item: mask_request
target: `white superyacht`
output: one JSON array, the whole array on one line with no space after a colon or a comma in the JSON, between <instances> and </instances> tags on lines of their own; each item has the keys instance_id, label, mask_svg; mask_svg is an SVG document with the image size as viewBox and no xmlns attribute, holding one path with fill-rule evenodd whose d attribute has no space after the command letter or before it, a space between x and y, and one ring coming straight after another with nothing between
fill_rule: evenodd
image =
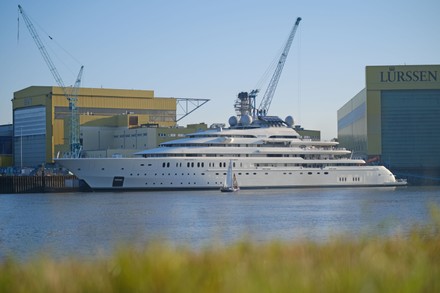
<instances>
[{"instance_id":1,"label":"white superyacht","mask_svg":"<svg viewBox=\"0 0 440 293\"><path fill-rule=\"evenodd\" d=\"M351 158L351 151L338 147L338 141L317 141L301 138L293 126L293 120L290 116L283 120L275 116L253 116L247 93L240 93L235 106L239 116L232 116L229 120L230 128L219 128L191 134L184 138L162 143L159 147L138 152L138 157L124 158L60 158L56 161L82 179L94 190L172 190L195 189L219 189L223 185L230 162L240 185L240 189L253 188L337 187L393 186L406 185L405 181L399 180L384 166L367 166L364 160Z\"/></svg>"},{"instance_id":2,"label":"white superyacht","mask_svg":"<svg viewBox=\"0 0 440 293\"><path fill-rule=\"evenodd\" d=\"M316 141L301 138L294 128L294 122L291 116L283 120L276 116L267 116L268 111L292 42L301 19L298 16L290 33L265 93L258 108L255 103L259 89L240 93L235 103L236 116L232 116L229 120L230 127L226 129L221 128L190 134L185 138L163 143L159 147L138 152L136 158L61 158L56 161L82 179L93 189L130 190L142 189L147 190L194 189L218 189L222 187L226 177L230 163L241 189L252 188L272 188L366 186L388 186L405 185L406 181L398 180L389 170L382 166L367 166L363 160L350 158L351 151L338 147L337 141Z\"/></svg>"}]
</instances>

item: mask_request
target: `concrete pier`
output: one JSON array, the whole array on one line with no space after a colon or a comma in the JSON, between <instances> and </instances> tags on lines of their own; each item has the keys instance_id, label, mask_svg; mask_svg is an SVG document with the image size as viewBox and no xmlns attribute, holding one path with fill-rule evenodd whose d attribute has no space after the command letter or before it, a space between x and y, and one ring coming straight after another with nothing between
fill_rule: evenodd
<instances>
[{"instance_id":1,"label":"concrete pier","mask_svg":"<svg viewBox=\"0 0 440 293\"><path fill-rule=\"evenodd\" d=\"M32 193L55 192L63 192L84 191L88 191L88 186L83 182L74 176L69 175L67 176L61 175L63 176L0 176L0 194L17 193Z\"/></svg>"}]
</instances>

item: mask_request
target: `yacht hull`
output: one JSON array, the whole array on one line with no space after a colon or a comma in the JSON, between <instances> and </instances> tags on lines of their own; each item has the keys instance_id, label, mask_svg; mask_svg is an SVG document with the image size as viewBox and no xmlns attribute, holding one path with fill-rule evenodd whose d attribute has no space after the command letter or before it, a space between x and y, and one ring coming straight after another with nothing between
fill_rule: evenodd
<instances>
[{"instance_id":1,"label":"yacht hull","mask_svg":"<svg viewBox=\"0 0 440 293\"><path fill-rule=\"evenodd\" d=\"M174 190L197 189L218 189L222 187L227 173L227 158L199 158L195 159L167 158L84 158L76 159L60 158L56 162L68 169L80 179L83 179L93 190ZM308 168L297 166L290 166L287 159L275 159L267 160L247 158L235 160L234 172L240 185L240 189L261 188L331 187L397 186L406 184L405 182L396 180L394 175L383 166L323 166L319 168Z\"/></svg>"}]
</instances>

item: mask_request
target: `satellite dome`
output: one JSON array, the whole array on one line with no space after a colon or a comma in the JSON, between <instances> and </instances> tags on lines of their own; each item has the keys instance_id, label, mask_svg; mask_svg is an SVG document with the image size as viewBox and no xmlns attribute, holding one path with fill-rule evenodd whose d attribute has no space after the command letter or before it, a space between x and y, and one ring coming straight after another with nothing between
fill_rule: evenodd
<instances>
[{"instance_id":1,"label":"satellite dome","mask_svg":"<svg viewBox=\"0 0 440 293\"><path fill-rule=\"evenodd\" d=\"M237 125L238 121L236 116L231 116L228 121L230 125L231 127L232 125L232 127Z\"/></svg>"},{"instance_id":2,"label":"satellite dome","mask_svg":"<svg viewBox=\"0 0 440 293\"><path fill-rule=\"evenodd\" d=\"M286 124L290 127L292 127L294 125L294 121L293 117L289 115L289 117L288 115L285 119Z\"/></svg>"},{"instance_id":3,"label":"satellite dome","mask_svg":"<svg viewBox=\"0 0 440 293\"><path fill-rule=\"evenodd\" d=\"M248 125L250 125L252 122L252 117L249 115L243 115L240 120L241 124L245 126Z\"/></svg>"}]
</instances>

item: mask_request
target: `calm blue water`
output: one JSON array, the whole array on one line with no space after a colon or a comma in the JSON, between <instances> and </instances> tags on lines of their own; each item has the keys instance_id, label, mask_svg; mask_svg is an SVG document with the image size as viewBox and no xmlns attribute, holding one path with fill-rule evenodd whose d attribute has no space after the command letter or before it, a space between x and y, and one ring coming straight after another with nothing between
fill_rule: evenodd
<instances>
[{"instance_id":1,"label":"calm blue water","mask_svg":"<svg viewBox=\"0 0 440 293\"><path fill-rule=\"evenodd\" d=\"M0 195L0 260L11 254L24 260L44 252L56 257L76 256L87 257L110 252L119 245L127 243L141 245L149 241L160 239L175 245L183 245L199 249L211 244L223 245L247 238L261 243L272 239L287 240L311 239L319 242L341 234L351 237L360 237L373 234L385 235L405 232L415 225L422 225L430 222L429 206L433 204L440 206L440 187L405 187L401 188L375 188L244 190L237 193L227 194L215 191L155 192L34 194Z\"/></svg>"}]
</instances>

